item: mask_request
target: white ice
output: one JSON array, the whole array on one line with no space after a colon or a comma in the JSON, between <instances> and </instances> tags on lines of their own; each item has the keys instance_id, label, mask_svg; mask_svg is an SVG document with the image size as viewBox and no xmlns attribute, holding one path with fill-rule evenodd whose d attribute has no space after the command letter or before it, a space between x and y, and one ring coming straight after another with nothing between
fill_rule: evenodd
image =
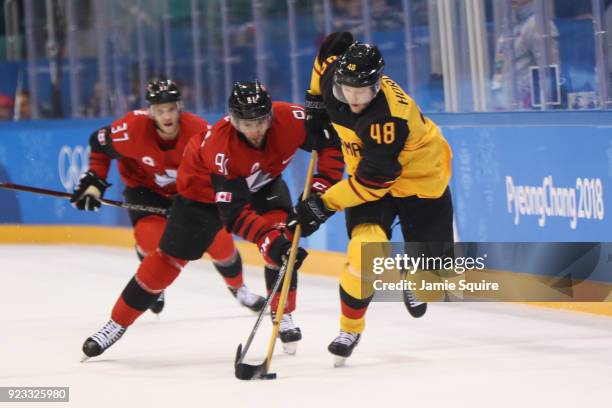
<instances>
[{"instance_id":1,"label":"white ice","mask_svg":"<svg viewBox=\"0 0 612 408\"><path fill-rule=\"evenodd\" d=\"M541 308L518 304L432 304L424 319L412 319L400 303L374 303L368 312L366 333L344 368L333 368L333 358L325 349L338 330L339 301L336 279L300 275L298 311L293 315L304 335L296 356L283 355L278 344L270 370L279 374L276 380L243 382L234 378L233 363L236 346L247 339L256 315L238 306L209 262L197 261L188 266L167 292L167 306L159 319L147 311L126 333L124 337L101 356L80 364L82 341L106 323L115 300L136 269L137 261L134 251L101 247L0 245L0 386L70 386L70 403L72 407L356 407L360 406L453 407L577 407L610 406L612 399L612 318ZM271 330L267 317L249 354L248 362L262 362ZM257 268L248 267L245 281L253 291L264 292L263 273Z\"/></svg>"}]
</instances>

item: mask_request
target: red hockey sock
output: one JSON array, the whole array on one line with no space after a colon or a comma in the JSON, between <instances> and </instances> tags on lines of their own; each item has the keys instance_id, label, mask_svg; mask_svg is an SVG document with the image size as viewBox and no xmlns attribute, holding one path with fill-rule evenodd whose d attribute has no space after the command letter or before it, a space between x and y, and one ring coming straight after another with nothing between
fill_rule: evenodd
<instances>
[{"instance_id":1,"label":"red hockey sock","mask_svg":"<svg viewBox=\"0 0 612 408\"><path fill-rule=\"evenodd\" d=\"M150 215L139 219L134 228L134 236L138 247L141 254L145 256L155 251L159 244L162 235L166 226L167 218L156 215Z\"/></svg>"},{"instance_id":2,"label":"red hockey sock","mask_svg":"<svg viewBox=\"0 0 612 408\"><path fill-rule=\"evenodd\" d=\"M188 261L182 260L168 255L159 250L157 250L145 257L141 263L135 276L129 281L112 310L111 318L123 327L128 327L142 314L146 311L159 295L159 293L172 283L176 278L182 268Z\"/></svg>"},{"instance_id":3,"label":"red hockey sock","mask_svg":"<svg viewBox=\"0 0 612 408\"><path fill-rule=\"evenodd\" d=\"M216 270L221 274L227 286L236 289L243 285L242 261L240 255L235 246L232 236L224 228L217 233L212 243L206 251L211 257Z\"/></svg>"},{"instance_id":4,"label":"red hockey sock","mask_svg":"<svg viewBox=\"0 0 612 408\"><path fill-rule=\"evenodd\" d=\"M287 299L284 308L284 314L291 313L296 309L296 290L293 289L289 291ZM280 297L281 287L279 289L272 299L270 305L271 311L276 312L278 308ZM269 290L268 293L269 295Z\"/></svg>"}]
</instances>

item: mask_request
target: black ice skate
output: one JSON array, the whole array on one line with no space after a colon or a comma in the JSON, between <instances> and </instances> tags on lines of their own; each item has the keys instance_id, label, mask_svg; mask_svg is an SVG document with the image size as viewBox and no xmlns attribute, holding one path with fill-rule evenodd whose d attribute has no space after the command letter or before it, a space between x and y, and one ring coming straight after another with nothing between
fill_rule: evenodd
<instances>
[{"instance_id":1,"label":"black ice skate","mask_svg":"<svg viewBox=\"0 0 612 408\"><path fill-rule=\"evenodd\" d=\"M279 336L283 346L283 349L286 354L295 355L297 348L297 342L301 340L302 336L300 328L295 325L293 321L290 313L284 313L279 324ZM274 321L276 313L271 313L272 320Z\"/></svg>"},{"instance_id":2,"label":"black ice skate","mask_svg":"<svg viewBox=\"0 0 612 408\"><path fill-rule=\"evenodd\" d=\"M403 297L404 303L408 311L412 317L417 318L422 317L426 313L427 307L427 303L418 301L413 292L408 289L403 289Z\"/></svg>"},{"instance_id":3,"label":"black ice skate","mask_svg":"<svg viewBox=\"0 0 612 408\"><path fill-rule=\"evenodd\" d=\"M149 311L150 309L152 313L157 314L161 313L164 308L165 304L165 293L163 290L159 295L157 299L149 307Z\"/></svg>"},{"instance_id":4,"label":"black ice skate","mask_svg":"<svg viewBox=\"0 0 612 408\"><path fill-rule=\"evenodd\" d=\"M229 287L228 288L232 294L238 301L240 305L248 308L254 312L260 312L265 305L266 299L249 291L245 284L237 289Z\"/></svg>"},{"instance_id":5,"label":"black ice skate","mask_svg":"<svg viewBox=\"0 0 612 408\"><path fill-rule=\"evenodd\" d=\"M122 337L126 330L126 328L121 326L112 320L109 320L102 329L90 337L87 338L84 343L82 349L85 354L81 360L82 363L90 358L101 354L114 343Z\"/></svg>"},{"instance_id":6,"label":"black ice skate","mask_svg":"<svg viewBox=\"0 0 612 408\"><path fill-rule=\"evenodd\" d=\"M334 367L339 367L344 365L346 360L352 353L354 348L356 347L360 340L361 335L358 333L354 333L348 332L341 330L339 335L332 341L328 347L329 352L333 354L335 358Z\"/></svg>"}]
</instances>

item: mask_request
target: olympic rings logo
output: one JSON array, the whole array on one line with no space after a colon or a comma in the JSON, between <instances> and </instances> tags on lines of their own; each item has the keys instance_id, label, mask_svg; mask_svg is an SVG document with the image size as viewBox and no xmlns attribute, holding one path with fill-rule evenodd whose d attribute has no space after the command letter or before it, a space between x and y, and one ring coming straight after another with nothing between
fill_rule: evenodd
<instances>
[{"instance_id":1,"label":"olympic rings logo","mask_svg":"<svg viewBox=\"0 0 612 408\"><path fill-rule=\"evenodd\" d=\"M79 145L75 146L74 148L64 145L59 152L58 161L58 171L61 182L64 188L68 192L72 192L79 182L80 177L89 167L88 159L90 147L85 148Z\"/></svg>"}]
</instances>

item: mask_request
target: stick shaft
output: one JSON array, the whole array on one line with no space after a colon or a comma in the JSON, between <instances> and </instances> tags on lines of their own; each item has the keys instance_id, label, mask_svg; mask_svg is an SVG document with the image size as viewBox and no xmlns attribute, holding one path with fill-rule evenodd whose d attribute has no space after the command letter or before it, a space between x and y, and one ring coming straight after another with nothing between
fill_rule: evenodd
<instances>
[{"instance_id":1,"label":"stick shaft","mask_svg":"<svg viewBox=\"0 0 612 408\"><path fill-rule=\"evenodd\" d=\"M279 330L279 324L282 319L283 313L289 290L290 282L292 278L295 261L299 242L301 234L301 227L298 223L294 232L292 243L287 263L285 275L275 318L273 322L273 328L271 337L269 342L267 356L266 360L267 364L266 372L269 370L275 345ZM306 200L309 196L313 177L315 164L317 159L317 152L314 150L312 151L302 196L302 200Z\"/></svg>"},{"instance_id":2,"label":"stick shaft","mask_svg":"<svg viewBox=\"0 0 612 408\"><path fill-rule=\"evenodd\" d=\"M0 183L0 188L29 192L67 199L71 199L72 194L64 192L35 187L9 183ZM128 203L114 200L104 199L100 199L100 201L103 205L125 208L129 210L142 211L163 215L167 214L167 209L163 208L137 204Z\"/></svg>"}]
</instances>

